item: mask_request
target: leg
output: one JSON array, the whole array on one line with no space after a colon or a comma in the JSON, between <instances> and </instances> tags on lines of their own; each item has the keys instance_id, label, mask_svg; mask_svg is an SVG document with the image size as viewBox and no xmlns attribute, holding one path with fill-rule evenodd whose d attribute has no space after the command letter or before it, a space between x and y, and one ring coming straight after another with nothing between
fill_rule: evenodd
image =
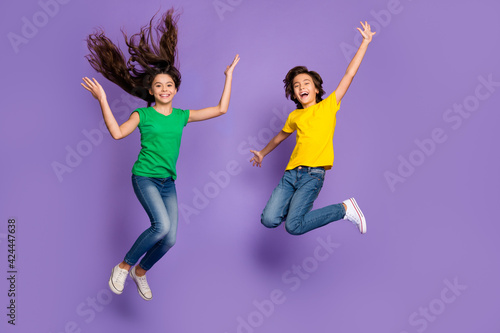
<instances>
[{"instance_id":1,"label":"leg","mask_svg":"<svg viewBox=\"0 0 500 333\"><path fill-rule=\"evenodd\" d=\"M152 225L140 235L125 257L124 262L131 266L135 265L141 256L148 251L158 242L162 239L169 233L171 226L171 222L160 192L161 187L160 180L151 178L132 175L132 179L134 190L139 200L149 216Z\"/></svg>"},{"instance_id":2,"label":"leg","mask_svg":"<svg viewBox=\"0 0 500 333\"><path fill-rule=\"evenodd\" d=\"M171 178L166 181L161 191L163 202L167 212L170 223L169 231L167 235L156 243L154 245L146 254L142 259L139 265L141 269L137 268L136 270L138 277L144 272L148 270L167 253L167 251L175 245L178 222L178 207L176 190L174 181Z\"/></svg>"},{"instance_id":3,"label":"leg","mask_svg":"<svg viewBox=\"0 0 500 333\"><path fill-rule=\"evenodd\" d=\"M287 221L285 226L287 231L291 234L295 235L299 235L320 227L332 222L343 218L345 214L345 210L343 204L335 204L311 211L313 204L317 197L323 185L325 172L323 169L315 168L304 168L299 170L299 174L297 186L298 188L291 201Z\"/></svg>"},{"instance_id":4,"label":"leg","mask_svg":"<svg viewBox=\"0 0 500 333\"><path fill-rule=\"evenodd\" d=\"M293 184L296 172L295 170L287 170L284 174L276 188L274 189L268 202L261 215L261 221L263 225L269 228L274 228L280 225L285 219L288 213L290 202L295 191Z\"/></svg>"}]
</instances>

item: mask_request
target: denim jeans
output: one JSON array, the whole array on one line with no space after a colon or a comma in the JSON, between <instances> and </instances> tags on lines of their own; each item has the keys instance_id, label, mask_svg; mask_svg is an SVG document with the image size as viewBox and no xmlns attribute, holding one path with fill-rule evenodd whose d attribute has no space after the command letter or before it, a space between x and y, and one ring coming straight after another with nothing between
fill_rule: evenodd
<instances>
[{"instance_id":1,"label":"denim jeans","mask_svg":"<svg viewBox=\"0 0 500 333\"><path fill-rule=\"evenodd\" d=\"M300 235L334 221L342 219L345 215L345 210L342 204L334 204L318 209L311 211L313 204L319 193L323 185L325 174L324 168L306 167L301 166L291 170L286 170L278 185L273 191L271 196L261 216L261 221L263 225L269 228L274 228L278 226L286 220L285 227L288 232L293 235Z\"/></svg>"},{"instance_id":2,"label":"denim jeans","mask_svg":"<svg viewBox=\"0 0 500 333\"><path fill-rule=\"evenodd\" d=\"M154 178L139 176L132 174L132 181L135 194L146 211L150 219L151 226L140 235L126 255L124 261L130 265L135 265L142 255L144 256L139 264L141 268L148 270L175 244L178 220L178 209L176 189L174 180L170 177L166 178Z\"/></svg>"}]
</instances>

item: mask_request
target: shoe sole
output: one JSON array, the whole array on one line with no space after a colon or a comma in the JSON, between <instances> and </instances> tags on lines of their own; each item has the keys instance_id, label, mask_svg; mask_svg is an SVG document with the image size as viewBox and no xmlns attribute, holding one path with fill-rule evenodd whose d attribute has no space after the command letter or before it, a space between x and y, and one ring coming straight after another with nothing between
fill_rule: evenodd
<instances>
[{"instance_id":1,"label":"shoe sole","mask_svg":"<svg viewBox=\"0 0 500 333\"><path fill-rule=\"evenodd\" d=\"M110 288L112 292L118 295L122 294L123 292L123 288L121 291L116 288L113 283L112 278L114 274L114 270L115 268L112 269L112 273L111 275L108 283Z\"/></svg>"},{"instance_id":2,"label":"shoe sole","mask_svg":"<svg viewBox=\"0 0 500 333\"><path fill-rule=\"evenodd\" d=\"M134 277L133 271L135 271L135 267L130 270L130 275L132 279L136 285L137 286L137 290L139 294L144 300L148 301L152 300L152 296L149 298L145 297L145 295L141 292L138 284L135 278Z\"/></svg>"},{"instance_id":3,"label":"shoe sole","mask_svg":"<svg viewBox=\"0 0 500 333\"><path fill-rule=\"evenodd\" d=\"M350 202L352 203L361 222L360 226L360 230L361 234L365 234L367 230L366 224L366 220L363 213L362 212L357 204L356 200L353 198L349 198Z\"/></svg>"}]
</instances>

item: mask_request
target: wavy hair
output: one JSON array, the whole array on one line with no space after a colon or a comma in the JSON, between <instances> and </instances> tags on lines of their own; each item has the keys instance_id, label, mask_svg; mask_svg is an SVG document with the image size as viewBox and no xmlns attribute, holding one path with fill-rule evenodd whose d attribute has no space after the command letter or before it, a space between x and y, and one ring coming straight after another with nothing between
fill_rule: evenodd
<instances>
[{"instance_id":1,"label":"wavy hair","mask_svg":"<svg viewBox=\"0 0 500 333\"><path fill-rule=\"evenodd\" d=\"M303 106L295 96L293 86L293 81L296 76L300 74L308 74L312 79L315 86L319 92L316 96L316 104L323 100L322 96L326 93L325 92L322 86L323 82L322 78L318 73L314 71L310 71L304 66L296 66L289 71L283 81L284 85L286 98L291 99L296 105L298 109L303 109Z\"/></svg>"},{"instance_id":2,"label":"wavy hair","mask_svg":"<svg viewBox=\"0 0 500 333\"><path fill-rule=\"evenodd\" d=\"M148 25L141 27L140 32L132 35L129 39L123 29L122 31L130 56L126 62L123 52L107 37L102 29L90 35L86 38L88 48L90 52L86 57L92 67L106 78L119 86L128 93L144 100L150 105L155 101L154 96L148 93L156 74L168 74L173 80L178 90L181 83L181 75L177 68L177 22L180 16L174 14L173 8L162 15L161 19L155 21L157 14L152 17Z\"/></svg>"}]
</instances>

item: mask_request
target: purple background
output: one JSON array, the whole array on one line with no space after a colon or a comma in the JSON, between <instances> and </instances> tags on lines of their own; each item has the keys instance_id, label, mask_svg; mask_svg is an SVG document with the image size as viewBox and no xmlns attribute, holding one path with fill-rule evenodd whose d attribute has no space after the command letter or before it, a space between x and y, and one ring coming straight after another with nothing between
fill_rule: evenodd
<instances>
[{"instance_id":1,"label":"purple background","mask_svg":"<svg viewBox=\"0 0 500 333\"><path fill-rule=\"evenodd\" d=\"M26 332L212 332L216 333L289 332L499 332L500 279L497 207L500 161L493 147L498 141L500 84L485 87L479 77L500 83L499 3L493 0L439 1L420 0L332 1L197 0L183 1L67 1L63 4L48 0L1 3L2 86L0 136L2 181L0 196L1 331ZM177 190L181 210L177 244L147 275L155 298L146 303L138 295L130 278L122 296L111 294L107 285L111 267L118 263L141 231L148 226L147 216L133 194L129 174L140 148L138 131L120 142L99 131L102 118L97 102L80 85L82 76L95 76L103 84L119 122L141 104L93 71L83 56L88 53L83 39L99 25L123 47L119 27L133 34L156 12L170 7L181 8L179 54L183 83L173 105L193 109L217 104L224 82L223 71L237 52L242 56L234 74L232 99L228 115L206 122L190 124L185 129L178 166ZM352 55L342 49L354 48L360 19L370 21L377 34L352 85L342 103L334 141L336 161L314 206L320 207L355 196L368 219L368 234L361 236L348 221L341 221L299 237L288 235L283 228L268 230L259 223L260 213L282 173L294 144L293 136L280 145L257 169L248 164L250 147L261 149L295 105L283 97L282 78L291 67L303 64L323 75L325 91L330 94L339 82ZM16 327L7 324L7 218L17 219ZM468 109L461 117L452 109L464 103ZM68 168L59 177L52 166L58 163ZM13 33L25 39L20 45L10 42ZM386 178L388 173L401 178L392 186ZM337 247L329 253L320 244L331 242ZM433 131L438 131L437 143L429 144ZM35 21L39 26L36 31L27 27ZM402 159L418 165L410 169ZM69 151L81 152L71 158Z\"/></svg>"}]
</instances>

